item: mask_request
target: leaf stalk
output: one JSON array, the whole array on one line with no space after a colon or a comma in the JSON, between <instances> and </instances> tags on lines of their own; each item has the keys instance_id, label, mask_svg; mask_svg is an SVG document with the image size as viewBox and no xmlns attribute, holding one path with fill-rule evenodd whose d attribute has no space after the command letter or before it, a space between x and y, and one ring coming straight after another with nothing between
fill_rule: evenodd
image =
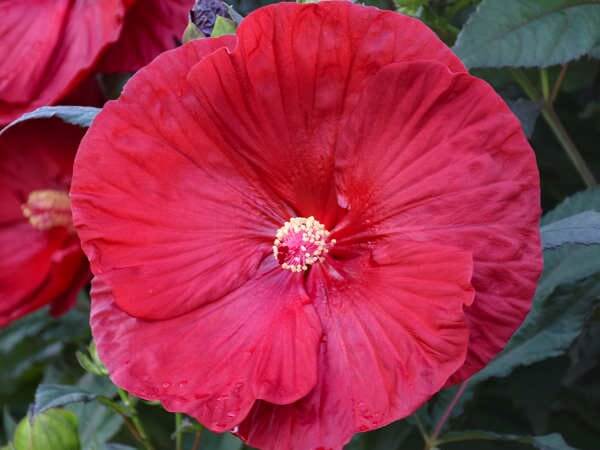
<instances>
[{"instance_id":1,"label":"leaf stalk","mask_svg":"<svg viewBox=\"0 0 600 450\"><path fill-rule=\"evenodd\" d=\"M434 431L425 444L424 450L430 450L435 447L439 444L438 438L444 427L451 415L458 402L464 393L468 385L468 380L461 383L457 391L451 401L448 405L446 409L434 427Z\"/></svg>"},{"instance_id":2,"label":"leaf stalk","mask_svg":"<svg viewBox=\"0 0 600 450\"><path fill-rule=\"evenodd\" d=\"M552 97L550 94L547 100L540 96L537 90L526 75L520 70L513 69L511 72L514 79L528 96L531 100L540 104L542 115L574 166L587 187L592 187L598 184L595 177L562 123L555 111L551 101Z\"/></svg>"}]
</instances>

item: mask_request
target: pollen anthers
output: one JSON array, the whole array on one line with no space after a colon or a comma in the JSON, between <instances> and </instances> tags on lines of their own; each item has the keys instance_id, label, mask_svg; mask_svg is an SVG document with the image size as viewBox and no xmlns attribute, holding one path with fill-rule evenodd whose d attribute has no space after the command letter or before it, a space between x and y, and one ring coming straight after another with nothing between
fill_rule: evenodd
<instances>
[{"instance_id":1,"label":"pollen anthers","mask_svg":"<svg viewBox=\"0 0 600 450\"><path fill-rule=\"evenodd\" d=\"M40 190L32 191L29 195L26 203L21 206L22 212L32 226L39 230L47 230L56 227L65 227L71 229L73 225L71 211L71 203L67 192L58 190Z\"/></svg>"},{"instance_id":2,"label":"pollen anthers","mask_svg":"<svg viewBox=\"0 0 600 450\"><path fill-rule=\"evenodd\" d=\"M273 247L273 253L275 258L283 269L298 272L306 271L309 266L317 262L323 261L324 255L327 254L331 246L335 245L335 239L329 239L330 232L318 221L313 216L307 218L301 217L295 217L286 222L277 232Z\"/></svg>"}]
</instances>

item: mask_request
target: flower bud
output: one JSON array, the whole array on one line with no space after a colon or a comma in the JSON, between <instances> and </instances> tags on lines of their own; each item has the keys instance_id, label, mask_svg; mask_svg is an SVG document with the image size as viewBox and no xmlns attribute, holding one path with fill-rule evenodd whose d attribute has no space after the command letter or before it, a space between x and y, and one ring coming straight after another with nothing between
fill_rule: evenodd
<instances>
[{"instance_id":1,"label":"flower bud","mask_svg":"<svg viewBox=\"0 0 600 450\"><path fill-rule=\"evenodd\" d=\"M61 409L52 409L33 417L27 416L19 423L15 431L13 445L15 450L80 450L77 418L72 412Z\"/></svg>"}]
</instances>

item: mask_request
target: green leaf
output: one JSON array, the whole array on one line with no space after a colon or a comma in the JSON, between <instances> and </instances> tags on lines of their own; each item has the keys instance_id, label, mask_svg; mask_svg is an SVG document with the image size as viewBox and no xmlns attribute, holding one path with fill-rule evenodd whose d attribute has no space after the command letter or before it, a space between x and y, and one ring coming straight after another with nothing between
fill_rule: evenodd
<instances>
[{"instance_id":1,"label":"green leaf","mask_svg":"<svg viewBox=\"0 0 600 450\"><path fill-rule=\"evenodd\" d=\"M192 21L190 20L183 34L182 39L182 43L186 43L192 40L200 39L205 37L204 35Z\"/></svg>"},{"instance_id":2,"label":"green leaf","mask_svg":"<svg viewBox=\"0 0 600 450\"><path fill-rule=\"evenodd\" d=\"M103 450L137 450L136 448L116 443L110 443L105 445L102 449Z\"/></svg>"},{"instance_id":3,"label":"green leaf","mask_svg":"<svg viewBox=\"0 0 600 450\"><path fill-rule=\"evenodd\" d=\"M535 447L541 450L577 450L571 446L566 443L561 435L556 433L547 435L534 437L532 443Z\"/></svg>"},{"instance_id":4,"label":"green leaf","mask_svg":"<svg viewBox=\"0 0 600 450\"><path fill-rule=\"evenodd\" d=\"M468 67L545 67L568 62L591 52L600 43L600 0L483 0L480 5L459 34L454 50Z\"/></svg>"},{"instance_id":5,"label":"green leaf","mask_svg":"<svg viewBox=\"0 0 600 450\"><path fill-rule=\"evenodd\" d=\"M217 16L214 27L212 32L211 37L219 37L219 36L235 34L237 26L234 21L221 16Z\"/></svg>"},{"instance_id":6,"label":"green leaf","mask_svg":"<svg viewBox=\"0 0 600 450\"><path fill-rule=\"evenodd\" d=\"M535 299L533 308L522 325L499 356L494 359L487 367L472 378L472 382L479 382L494 377L504 377L508 375L517 367L531 364L565 353L573 342L580 334L586 319L595 306L600 304L600 274L585 280L559 287L548 297Z\"/></svg>"},{"instance_id":7,"label":"green leaf","mask_svg":"<svg viewBox=\"0 0 600 450\"><path fill-rule=\"evenodd\" d=\"M239 439L230 433L218 434L205 429L202 433L200 448L204 450L241 450L243 447L243 442Z\"/></svg>"},{"instance_id":8,"label":"green leaf","mask_svg":"<svg viewBox=\"0 0 600 450\"><path fill-rule=\"evenodd\" d=\"M83 450L103 450L106 444L120 429L123 423L123 418L107 407L97 402L91 402L80 404L72 404L66 407L77 415L80 425L79 430L80 440L83 445ZM103 377L101 378L86 373L77 384L77 387L85 391L111 398L116 394L117 389L108 378Z\"/></svg>"},{"instance_id":9,"label":"green leaf","mask_svg":"<svg viewBox=\"0 0 600 450\"><path fill-rule=\"evenodd\" d=\"M575 386L578 388L582 387L582 383L588 374L595 370L600 360L600 308L597 308L593 313L584 331L570 351L570 355L571 364L565 377L564 384L568 386ZM600 426L600 419L597 424Z\"/></svg>"},{"instance_id":10,"label":"green leaf","mask_svg":"<svg viewBox=\"0 0 600 450\"><path fill-rule=\"evenodd\" d=\"M0 330L0 353L6 353L10 352L16 348L20 342L29 337L36 336L47 326L50 321L46 311L38 311L19 320L4 329Z\"/></svg>"},{"instance_id":11,"label":"green leaf","mask_svg":"<svg viewBox=\"0 0 600 450\"><path fill-rule=\"evenodd\" d=\"M7 440L11 438L15 430L17 425L10 413L7 405L4 405L3 410L3 427Z\"/></svg>"},{"instance_id":12,"label":"green leaf","mask_svg":"<svg viewBox=\"0 0 600 450\"><path fill-rule=\"evenodd\" d=\"M423 8L427 0L395 0L394 2L396 6L398 12L416 17L420 17L423 11Z\"/></svg>"},{"instance_id":13,"label":"green leaf","mask_svg":"<svg viewBox=\"0 0 600 450\"><path fill-rule=\"evenodd\" d=\"M238 27L241 23L243 19L243 17L240 13L236 11L234 7L228 4L226 4L227 10L227 12L229 16Z\"/></svg>"},{"instance_id":14,"label":"green leaf","mask_svg":"<svg viewBox=\"0 0 600 450\"><path fill-rule=\"evenodd\" d=\"M519 417L526 417L533 431L540 433L550 430L558 431L549 424L553 411L553 407L557 404L561 391L564 378L570 362L567 354L554 358L550 358L532 365L515 370L507 379L500 383L496 381L487 383L478 390L481 400L486 396L499 395L511 400L512 406L519 413ZM473 411L476 407L474 403L469 410ZM530 388L535 385L535 389Z\"/></svg>"},{"instance_id":15,"label":"green leaf","mask_svg":"<svg viewBox=\"0 0 600 450\"><path fill-rule=\"evenodd\" d=\"M368 433L356 435L349 445L344 450L386 450L403 448L403 444L409 436L414 431L414 427L406 420L401 420L385 427Z\"/></svg>"},{"instance_id":16,"label":"green leaf","mask_svg":"<svg viewBox=\"0 0 600 450\"><path fill-rule=\"evenodd\" d=\"M532 137L540 111L540 106L535 102L524 99L519 99L515 101L507 100L508 105L512 111L520 120L523 130L528 138Z\"/></svg>"},{"instance_id":17,"label":"green leaf","mask_svg":"<svg viewBox=\"0 0 600 450\"><path fill-rule=\"evenodd\" d=\"M13 444L16 450L80 450L80 446L78 432L78 422L76 417L72 412L58 409L54 409L32 418L26 417L19 423L15 432Z\"/></svg>"},{"instance_id":18,"label":"green leaf","mask_svg":"<svg viewBox=\"0 0 600 450\"><path fill-rule=\"evenodd\" d=\"M38 415L49 409L65 406L73 403L88 402L96 399L99 395L96 393L90 392L76 386L71 386L40 384L35 395L35 402L33 408L33 414Z\"/></svg>"},{"instance_id":19,"label":"green leaf","mask_svg":"<svg viewBox=\"0 0 600 450\"><path fill-rule=\"evenodd\" d=\"M595 187L577 193L567 198L554 209L543 216L542 221L542 226L544 226L565 218L572 216L576 214L591 210L600 212L600 187Z\"/></svg>"},{"instance_id":20,"label":"green leaf","mask_svg":"<svg viewBox=\"0 0 600 450\"><path fill-rule=\"evenodd\" d=\"M54 319L48 315L47 310L40 310L17 321L0 331L0 358L2 369L0 373L0 394L16 395L15 389L22 377L39 373L44 364L57 358L69 343L81 341L81 345L89 341L88 311L82 308L88 308L87 302L83 302L59 319Z\"/></svg>"},{"instance_id":21,"label":"green leaf","mask_svg":"<svg viewBox=\"0 0 600 450\"><path fill-rule=\"evenodd\" d=\"M78 351L76 353L76 358L83 369L88 372L97 375L106 375L98 367L97 368L88 354Z\"/></svg>"},{"instance_id":22,"label":"green leaf","mask_svg":"<svg viewBox=\"0 0 600 450\"><path fill-rule=\"evenodd\" d=\"M113 437L120 429L123 423L122 417L105 405L114 403L109 399L116 394L116 387L106 378L100 378L87 373L75 386L40 384L35 396L35 402L32 409L33 414L37 415L51 408L61 407L65 406L77 416L81 425L79 430L80 440L84 445L82 450L99 450L103 448L107 441Z\"/></svg>"},{"instance_id":23,"label":"green leaf","mask_svg":"<svg viewBox=\"0 0 600 450\"><path fill-rule=\"evenodd\" d=\"M505 434L483 431L465 431L461 432L449 432L438 439L438 443L464 442L473 440L514 442L528 444L539 450L577 450L566 443L560 434L555 433L543 436L521 436L510 434Z\"/></svg>"},{"instance_id":24,"label":"green leaf","mask_svg":"<svg viewBox=\"0 0 600 450\"><path fill-rule=\"evenodd\" d=\"M95 375L102 376L108 376L108 371L104 365L101 361L98 355L96 347L93 340L88 347L87 354L79 351L76 352L76 357L79 363L86 371Z\"/></svg>"},{"instance_id":25,"label":"green leaf","mask_svg":"<svg viewBox=\"0 0 600 450\"><path fill-rule=\"evenodd\" d=\"M69 410L73 411L77 415L80 424L79 431L79 435L83 450L99 450L103 448L105 443L116 435L123 425L123 418L112 411L108 408L96 402L74 405L69 406Z\"/></svg>"},{"instance_id":26,"label":"green leaf","mask_svg":"<svg viewBox=\"0 0 600 450\"><path fill-rule=\"evenodd\" d=\"M581 245L566 245L555 249L545 250L544 255L544 271L536 293L536 299L548 297L560 284L572 283L600 272L600 246L596 245L585 246ZM576 194L564 201L552 211L546 214L542 219L542 226L545 227L555 222L586 211L600 211L600 188L593 188Z\"/></svg>"},{"instance_id":27,"label":"green leaf","mask_svg":"<svg viewBox=\"0 0 600 450\"><path fill-rule=\"evenodd\" d=\"M4 133L8 129L22 122L30 120L42 119L57 118L66 123L79 126L85 128L89 127L96 116L101 110L101 109L93 107L75 106L45 106L23 115L5 127L0 134Z\"/></svg>"},{"instance_id":28,"label":"green leaf","mask_svg":"<svg viewBox=\"0 0 600 450\"><path fill-rule=\"evenodd\" d=\"M15 431L17 424L13 418L10 413L7 405L3 405L3 419L2 423L4 434L6 441L10 441Z\"/></svg>"},{"instance_id":29,"label":"green leaf","mask_svg":"<svg viewBox=\"0 0 600 450\"><path fill-rule=\"evenodd\" d=\"M558 221L549 224L542 227L542 236L543 246L545 249L558 247L567 244L582 244L586 245L595 244L600 244L600 213L593 211L586 211Z\"/></svg>"},{"instance_id":30,"label":"green leaf","mask_svg":"<svg viewBox=\"0 0 600 450\"><path fill-rule=\"evenodd\" d=\"M600 300L600 245L564 245L558 248L544 251L544 272L538 285L531 312L500 355L493 360L488 366L471 379L471 385L493 377L505 377L517 367L532 364L564 353L581 332L587 317ZM587 211L600 209L600 189L595 188L578 194L567 200L543 218L544 228L561 223L564 219Z\"/></svg>"}]
</instances>

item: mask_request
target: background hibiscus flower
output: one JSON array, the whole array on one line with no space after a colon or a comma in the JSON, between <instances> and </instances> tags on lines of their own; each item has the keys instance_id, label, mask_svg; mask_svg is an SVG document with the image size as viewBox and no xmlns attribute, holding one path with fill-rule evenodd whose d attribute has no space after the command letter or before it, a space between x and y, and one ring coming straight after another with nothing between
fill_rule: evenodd
<instances>
[{"instance_id":1,"label":"background hibiscus flower","mask_svg":"<svg viewBox=\"0 0 600 450\"><path fill-rule=\"evenodd\" d=\"M77 0L39 0L33 1L7 0L0 3L0 108L0 125L6 124L23 114L40 106L55 104L78 89L94 71L115 72L133 71L148 63L161 52L174 47L186 26L188 12L194 0L101 0L97 1Z\"/></svg>"},{"instance_id":2,"label":"background hibiscus flower","mask_svg":"<svg viewBox=\"0 0 600 450\"><path fill-rule=\"evenodd\" d=\"M197 41L161 56L132 79L119 101L108 104L85 137L76 161L72 192L75 223L95 276L92 307L92 326L98 349L115 383L142 398L160 400L167 409L186 412L213 430L225 431L238 426L240 435L262 449L341 448L354 433L377 428L411 413L453 377L455 381L471 375L502 349L529 309L541 267L539 235L539 183L535 159L518 121L489 86L465 73L462 63L423 25L414 19L344 2L329 2L316 5L281 4L259 10L245 19L234 37Z\"/></svg>"},{"instance_id":3,"label":"background hibiscus flower","mask_svg":"<svg viewBox=\"0 0 600 450\"><path fill-rule=\"evenodd\" d=\"M33 120L20 123L0 133L0 327L5 325L31 312L48 305L53 315L60 315L69 309L75 302L78 293L90 278L89 269L73 227L68 194L71 181L73 158L85 130L78 127L66 124L57 119Z\"/></svg>"}]
</instances>

